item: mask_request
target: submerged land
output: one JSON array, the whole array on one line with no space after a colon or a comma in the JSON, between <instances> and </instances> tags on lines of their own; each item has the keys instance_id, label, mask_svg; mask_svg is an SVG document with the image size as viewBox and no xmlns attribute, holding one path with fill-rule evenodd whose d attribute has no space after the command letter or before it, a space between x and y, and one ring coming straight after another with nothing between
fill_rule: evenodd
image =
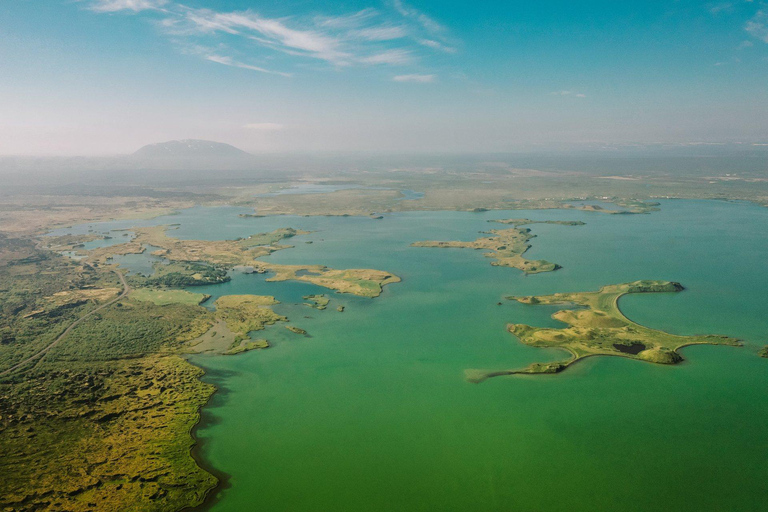
<instances>
[{"instance_id":1,"label":"submerged land","mask_svg":"<svg viewBox=\"0 0 768 512\"><path fill-rule=\"evenodd\" d=\"M269 260L269 255L292 248L287 242L308 232L286 227L234 240L188 240L174 237L174 226L136 226L120 233L47 236L53 228L114 219L146 220L194 206L238 206L254 213L239 213L245 218L279 215L353 215L385 223L390 212L451 210L471 212L505 209L584 211L600 215L649 215L658 210L657 198L677 197L746 200L768 206L768 184L750 172L738 177L636 173L620 178L577 171L541 170L485 160L462 170L427 165L403 168L377 167L360 173L334 169L320 173L292 170L281 173L165 176L163 181L118 182L113 178L16 181L0 192L0 453L0 508L11 510L126 510L175 511L199 505L216 485L216 477L199 467L189 452L195 442L191 433L215 388L200 381L202 371L184 359L189 353L229 356L270 348L269 326L283 326L298 335L308 335L300 321L280 313L280 302L271 295L230 295L211 300L193 287L226 283L234 272L265 273L270 281L297 281L317 285L333 292L373 299L401 278L386 269L331 269L319 261L286 266ZM677 336L638 325L622 315L617 302L626 293L680 292L679 284L663 281L645 281L604 287L600 291L510 298L524 304L561 304L569 306L552 316L567 325L559 330L510 323L507 330L526 345L566 350L569 359L516 370L468 372L468 379L477 382L496 375L558 373L584 357L610 355L663 364L680 362L679 348L696 343L736 345L739 341L725 336ZM414 247L465 248L485 251L493 265L513 268L530 275L559 269L558 263L525 259L540 222L576 229L582 222L512 218L493 221L506 227L487 231L474 241L424 241ZM148 253L159 259L149 275L128 272L116 262L118 257ZM304 296L307 304L321 312L332 302L324 293ZM306 184L328 187L323 193L290 193ZM91 248L95 241L112 245Z\"/></svg>"}]
</instances>

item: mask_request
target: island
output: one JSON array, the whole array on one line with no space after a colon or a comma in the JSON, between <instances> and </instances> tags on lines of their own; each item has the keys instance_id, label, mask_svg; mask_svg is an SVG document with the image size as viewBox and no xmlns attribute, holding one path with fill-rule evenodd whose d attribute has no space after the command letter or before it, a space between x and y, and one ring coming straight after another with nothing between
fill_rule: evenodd
<instances>
[{"instance_id":1,"label":"island","mask_svg":"<svg viewBox=\"0 0 768 512\"><path fill-rule=\"evenodd\" d=\"M302 297L306 300L311 301L305 304L310 307L320 310L326 309L330 301L325 295L322 294L318 295L309 295Z\"/></svg>"},{"instance_id":2,"label":"island","mask_svg":"<svg viewBox=\"0 0 768 512\"><path fill-rule=\"evenodd\" d=\"M522 256L532 247L529 241L535 237L529 228L520 227L528 224L541 223L577 226L585 224L578 221L534 221L527 219L492 220L490 221L516 226L508 229L491 230L483 233L492 236L482 237L472 242L454 241L423 241L411 243L411 247L444 248L466 248L478 250L486 250L485 256L495 260L490 265L516 268L527 274L533 274L558 270L562 267L558 264L543 260L528 260Z\"/></svg>"},{"instance_id":3,"label":"island","mask_svg":"<svg viewBox=\"0 0 768 512\"><path fill-rule=\"evenodd\" d=\"M521 324L509 324L506 329L523 343L530 346L546 348L558 348L568 352L570 356L567 360L547 363L535 363L523 369L499 371L469 370L465 372L468 380L476 383L495 376L522 374L552 374L561 372L579 360L592 356L618 356L660 364L675 364L683 360L678 350L688 345L703 344L740 346L740 340L721 335L701 335L687 336L675 335L643 326L629 320L619 309L618 302L623 295L634 293L660 293L679 292L685 289L680 283L665 281L644 281L605 286L595 292L563 293L543 296L507 297L520 303L532 305L570 305L574 308L559 310L551 317L567 325L563 328L542 328Z\"/></svg>"}]
</instances>

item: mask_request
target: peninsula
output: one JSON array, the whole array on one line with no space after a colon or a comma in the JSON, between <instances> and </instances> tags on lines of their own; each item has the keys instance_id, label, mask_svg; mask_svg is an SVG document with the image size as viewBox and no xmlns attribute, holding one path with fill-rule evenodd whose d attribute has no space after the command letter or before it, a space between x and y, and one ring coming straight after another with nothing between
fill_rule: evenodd
<instances>
[{"instance_id":1,"label":"peninsula","mask_svg":"<svg viewBox=\"0 0 768 512\"><path fill-rule=\"evenodd\" d=\"M518 374L548 374L559 373L583 358L600 355L625 357L660 364L676 364L683 359L677 350L688 345L705 344L739 346L741 341L730 337L715 335L679 336L648 328L633 322L623 315L618 306L618 299L628 293L654 293L679 292L684 289L680 283L665 281L638 281L630 283L605 286L596 292L562 293L544 296L512 297L507 298L524 304L537 305L570 305L578 308L558 310L551 317L569 326L564 328L540 328L522 324L509 324L506 329L523 343L535 347L563 349L571 355L567 360L547 363L535 363L523 369L500 371L466 370L466 377L473 382L480 382L490 377Z\"/></svg>"}]
</instances>

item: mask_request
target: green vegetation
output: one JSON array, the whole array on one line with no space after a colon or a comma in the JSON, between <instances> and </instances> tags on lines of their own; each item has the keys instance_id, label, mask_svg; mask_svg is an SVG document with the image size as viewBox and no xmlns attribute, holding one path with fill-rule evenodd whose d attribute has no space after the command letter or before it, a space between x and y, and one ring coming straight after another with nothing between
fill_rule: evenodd
<instances>
[{"instance_id":1,"label":"green vegetation","mask_svg":"<svg viewBox=\"0 0 768 512\"><path fill-rule=\"evenodd\" d=\"M275 272L274 276L270 277L267 281L275 281L296 280L308 282L324 287L335 290L340 293L349 293L360 296L373 298L379 296L382 292L383 286L392 283L400 282L400 278L387 272L368 269L354 269L340 270L330 269L321 265L282 265L262 263L264 269Z\"/></svg>"},{"instance_id":2,"label":"green vegetation","mask_svg":"<svg viewBox=\"0 0 768 512\"><path fill-rule=\"evenodd\" d=\"M229 349L222 354L227 355L234 355L242 353L248 351L258 349L264 349L270 347L269 341L262 339L258 339L256 340L248 340L243 342L243 343Z\"/></svg>"},{"instance_id":3,"label":"green vegetation","mask_svg":"<svg viewBox=\"0 0 768 512\"><path fill-rule=\"evenodd\" d=\"M302 297L306 300L308 300L312 302L305 304L316 309L322 310L326 309L330 301L325 295L310 295Z\"/></svg>"},{"instance_id":4,"label":"green vegetation","mask_svg":"<svg viewBox=\"0 0 768 512\"><path fill-rule=\"evenodd\" d=\"M674 364L683 360L678 351L681 347L698 344L740 345L739 340L719 335L679 336L648 328L635 323L625 317L618 307L618 298L629 293L658 293L683 291L683 287L678 283L663 281L638 281L633 283L605 286L596 292L562 293L546 296L524 297L508 297L523 304L540 305L568 304L583 308L558 310L551 317L569 326L561 329L533 327L521 324L509 324L507 329L523 343L531 346L562 349L570 353L569 360L551 363L535 363L524 369L495 372L469 370L466 375L470 381L479 382L489 377L516 374L558 373L577 361L586 357L600 355L621 356L661 364Z\"/></svg>"},{"instance_id":5,"label":"green vegetation","mask_svg":"<svg viewBox=\"0 0 768 512\"><path fill-rule=\"evenodd\" d=\"M154 227L133 228L136 237L128 243L87 251L88 260L94 262L106 262L112 255L121 254L142 253L145 246L160 247L153 254L172 261L189 262L204 262L213 265L229 267L240 265L251 265L256 258L268 255L278 250L290 247L281 245L272 245L281 239L307 233L289 228L280 229L273 232L254 235L238 240L205 241L199 240L183 240L167 236L168 226L152 226Z\"/></svg>"},{"instance_id":6,"label":"green vegetation","mask_svg":"<svg viewBox=\"0 0 768 512\"><path fill-rule=\"evenodd\" d=\"M156 286L179 287L223 282L229 280L225 269L237 267L260 273L271 271L276 274L269 281L299 280L308 282L344 293L349 293L366 297L375 297L381 294L383 285L401 281L398 277L383 271L364 269L334 270L321 265L284 265L262 262L255 259L291 246L275 245L276 241L309 232L285 228L236 240L213 241L183 240L168 237L165 226L143 228L133 228L137 238L127 243L86 252L88 261L98 265L110 262L113 255L142 253L147 245L161 247L152 254L172 261L168 266L157 262L154 266L156 273L152 277L132 276L131 283L135 286Z\"/></svg>"},{"instance_id":7,"label":"green vegetation","mask_svg":"<svg viewBox=\"0 0 768 512\"><path fill-rule=\"evenodd\" d=\"M133 289L129 297L134 300L151 302L156 305L161 306L172 304L199 305L211 296L199 293L193 293L183 290L166 290L145 288Z\"/></svg>"},{"instance_id":8,"label":"green vegetation","mask_svg":"<svg viewBox=\"0 0 768 512\"><path fill-rule=\"evenodd\" d=\"M104 361L128 357L137 357L142 355L180 347L183 343L195 338L207 330L212 323L212 314L205 309L181 304L170 304L158 306L149 302L127 300L119 302L97 313L87 321L78 325L69 333L65 343L60 343L45 356L51 361Z\"/></svg>"},{"instance_id":9,"label":"green vegetation","mask_svg":"<svg viewBox=\"0 0 768 512\"><path fill-rule=\"evenodd\" d=\"M179 288L193 286L200 286L227 282L231 280L226 270L203 263L187 262L171 262L167 264L157 262L153 265L154 273L149 277L129 275L128 280L135 287L141 286Z\"/></svg>"},{"instance_id":10,"label":"green vegetation","mask_svg":"<svg viewBox=\"0 0 768 512\"><path fill-rule=\"evenodd\" d=\"M308 335L307 331L303 329L294 326L288 325L286 325L285 328L294 333L306 336Z\"/></svg>"},{"instance_id":11,"label":"green vegetation","mask_svg":"<svg viewBox=\"0 0 768 512\"><path fill-rule=\"evenodd\" d=\"M311 234L309 231L298 230L291 228L281 228L269 233L263 233L249 236L249 237L239 240L241 246L245 248L251 248L259 246L269 246L277 244L281 240L299 235Z\"/></svg>"},{"instance_id":12,"label":"green vegetation","mask_svg":"<svg viewBox=\"0 0 768 512\"><path fill-rule=\"evenodd\" d=\"M0 475L0 509L13 511L64 510L76 512L96 510L129 510L174 511L201 503L206 493L216 485L216 479L197 466L189 452L194 442L189 433L198 420L198 411L213 392L213 387L200 381L201 371L177 356L154 355L136 359L83 363L46 363L23 375L0 384Z\"/></svg>"},{"instance_id":13,"label":"green vegetation","mask_svg":"<svg viewBox=\"0 0 768 512\"><path fill-rule=\"evenodd\" d=\"M269 306L279 304L274 297L268 296L244 295L221 296L216 302L216 316L225 321L228 329L234 333L244 335L254 331L263 330L266 325L271 325L279 321L287 321L286 317L276 314Z\"/></svg>"},{"instance_id":14,"label":"green vegetation","mask_svg":"<svg viewBox=\"0 0 768 512\"><path fill-rule=\"evenodd\" d=\"M768 345L766 345L759 353L760 356L766 358L768 358Z\"/></svg>"},{"instance_id":15,"label":"green vegetation","mask_svg":"<svg viewBox=\"0 0 768 512\"><path fill-rule=\"evenodd\" d=\"M37 249L31 241L0 237L0 373L48 346L73 322L116 294L121 285L116 275L108 271L101 271L47 251Z\"/></svg>"},{"instance_id":16,"label":"green vegetation","mask_svg":"<svg viewBox=\"0 0 768 512\"><path fill-rule=\"evenodd\" d=\"M512 225L517 228L521 226L535 224L549 224L553 225L576 226L581 226L586 224L581 221L555 221L551 220L541 221L532 220L524 218L517 218L515 219L508 219L490 220L487 222L491 222Z\"/></svg>"},{"instance_id":17,"label":"green vegetation","mask_svg":"<svg viewBox=\"0 0 768 512\"><path fill-rule=\"evenodd\" d=\"M647 214L655 211L659 211L659 202L654 202L642 201L630 199L614 198L610 201L621 209L606 209L598 205L585 205L575 206L568 203L567 207L574 208L585 211L591 211L612 214Z\"/></svg>"},{"instance_id":18,"label":"green vegetation","mask_svg":"<svg viewBox=\"0 0 768 512\"><path fill-rule=\"evenodd\" d=\"M519 269L528 274L533 274L558 270L562 266L543 260L527 260L523 256L531 247L529 241L537 235L531 234L530 229L517 227L538 222L527 219L510 219L495 221L502 223L515 225L511 229L493 230L484 233L492 236L480 238L472 242L452 241L445 242L441 241L423 241L410 244L414 247L445 248L467 248L488 251L484 255L495 260L491 264L495 266L505 266ZM580 222L570 221L544 221L540 223L559 224L573 226L584 224Z\"/></svg>"},{"instance_id":19,"label":"green vegetation","mask_svg":"<svg viewBox=\"0 0 768 512\"><path fill-rule=\"evenodd\" d=\"M123 297L110 305L123 285L110 267L91 267L36 247L30 240L0 239L0 373L0 475L0 509L24 511L43 510L143 510L172 511L199 504L217 480L197 466L189 451L194 442L189 432L198 420L198 411L214 390L199 380L201 371L171 353L206 330L213 322L213 313L190 303L157 304ZM18 370L7 372L19 362L31 360Z\"/></svg>"}]
</instances>

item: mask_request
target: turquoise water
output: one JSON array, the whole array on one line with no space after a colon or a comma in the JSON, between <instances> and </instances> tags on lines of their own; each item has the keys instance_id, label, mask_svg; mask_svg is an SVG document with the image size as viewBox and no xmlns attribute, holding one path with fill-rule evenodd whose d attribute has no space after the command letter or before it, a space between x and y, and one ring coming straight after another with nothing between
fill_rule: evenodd
<instances>
[{"instance_id":1,"label":"turquoise water","mask_svg":"<svg viewBox=\"0 0 768 512\"><path fill-rule=\"evenodd\" d=\"M757 349L768 342L768 271L768 210L747 204L695 201L664 201L660 213L620 216L575 211L487 212L419 212L387 215L384 219L307 217L237 218L237 208L192 209L154 223L179 222L178 237L207 239L230 238L287 226L315 231L290 241L296 247L272 254L269 260L282 263L320 263L339 268L379 268L403 277L374 300L335 294L327 311L318 311L299 304L303 295L325 291L307 283L268 283L262 275L233 274L232 282L195 290L210 294L249 293L274 295L284 303L276 308L313 337L299 337L276 325L263 333L275 347L234 357L198 356L193 360L220 389L203 412L201 455L207 464L228 475L227 484L209 508L213 511L466 511L768 511L768 360L756 356ZM686 362L670 368L621 358L589 358L560 375L495 378L476 386L463 380L466 368L505 369L563 357L558 351L525 347L504 331L506 322L557 325L549 316L556 308L504 302L503 295L580 291L638 279L668 279L682 282L688 289L681 294L628 296L620 300L623 311L636 322L680 334L719 333L745 338L744 348L699 346L683 349ZM585 226L532 225L535 237L529 256L561 263L563 270L526 277L515 269L492 267L480 251L408 247L416 240L474 240L480 231L495 228L487 219L526 216L533 219L584 220Z\"/></svg>"}]
</instances>

